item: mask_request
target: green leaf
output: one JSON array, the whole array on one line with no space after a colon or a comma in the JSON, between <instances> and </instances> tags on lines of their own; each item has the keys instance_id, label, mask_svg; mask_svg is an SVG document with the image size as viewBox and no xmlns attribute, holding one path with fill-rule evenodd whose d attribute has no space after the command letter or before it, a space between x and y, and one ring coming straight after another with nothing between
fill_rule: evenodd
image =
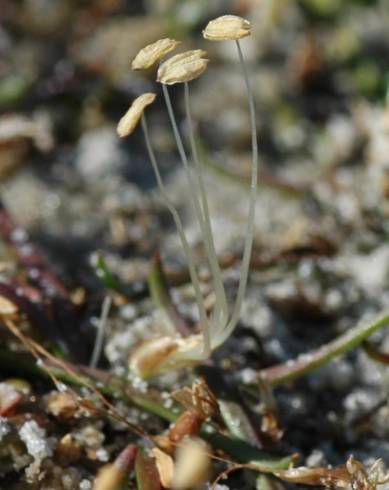
<instances>
[{"instance_id":1,"label":"green leaf","mask_svg":"<svg viewBox=\"0 0 389 490\"><path fill-rule=\"evenodd\" d=\"M365 322L350 329L341 336L311 352L302 354L295 359L259 371L258 377L274 385L284 383L290 381L310 372L326 364L334 358L345 353L359 345L371 334L389 324L389 311L384 311L377 316L372 320Z\"/></svg>"}]
</instances>

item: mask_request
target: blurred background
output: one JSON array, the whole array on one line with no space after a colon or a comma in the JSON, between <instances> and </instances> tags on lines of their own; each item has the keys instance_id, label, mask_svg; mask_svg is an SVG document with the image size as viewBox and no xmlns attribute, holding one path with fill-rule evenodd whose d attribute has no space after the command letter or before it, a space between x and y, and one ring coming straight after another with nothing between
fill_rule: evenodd
<instances>
[{"instance_id":1,"label":"blurred background","mask_svg":"<svg viewBox=\"0 0 389 490\"><path fill-rule=\"evenodd\" d=\"M0 166L2 199L16 223L26 228L70 288L82 286L89 291L100 290L89 261L96 250L103 249L113 271L129 282L145 279L151 257L158 248L171 266L184 266L181 249L171 218L161 202L140 130L122 142L116 135L116 124L134 98L145 91L156 91L160 96L148 112L153 142L170 195L184 216L190 241L201 255L202 251L198 229L187 205L187 189L154 70L134 74L129 64L140 48L166 35L183 40L182 48L206 48L211 61L204 75L191 84L192 102L218 252L228 266L241 253L251 161L251 145L247 103L233 42L211 43L202 40L201 30L211 18L229 12L247 17L252 23L253 35L241 43L248 63L257 105L261 171L257 204L254 255L260 265L294 249L337 257L336 266L371 303L384 303L389 267L389 251L387 246L389 205L389 117L388 86L389 58L388 1L292 0L233 0L229 1L181 0L130 1L3 0L0 15ZM170 89L182 132L186 136L181 86Z\"/></svg>"},{"instance_id":2,"label":"blurred background","mask_svg":"<svg viewBox=\"0 0 389 490\"><path fill-rule=\"evenodd\" d=\"M243 240L251 162L250 127L244 89L234 44L204 42L200 32L211 18L230 12L251 20L253 35L241 42L249 67L257 107L261 170L250 287L242 311L243 328L236 334L246 340L226 353L233 366L256 368L291 358L333 338L361 318L389 305L389 96L389 0L1 0L0 13L0 174L2 199L14 221L25 229L70 290L82 289L93 313L98 316L104 292L90 262L97 250L103 250L110 269L128 284L144 284L152 255L160 249L172 281L186 282L184 258L172 221L161 200L139 129L123 142L116 136L116 124L134 98L145 91L157 91L158 99L148 112L152 138L169 193L184 217L190 242L200 259L203 253L199 233L187 203L188 193L154 70L141 74L131 72L130 62L141 47L167 35L183 40L182 48L206 48L211 61L205 74L191 84L192 103L219 256L231 284L236 284ZM389 455L388 431L387 374L359 353L339 360L294 390L280 389L278 397L284 424L288 427L287 447L314 458L318 440L321 452L332 462L343 462L351 447L363 459ZM105 353L112 366L126 368L124 351L132 346L127 327L145 310L130 307L114 313L119 334L109 342ZM186 136L182 88L170 89L182 132ZM174 296L184 313L194 319L193 297L184 290ZM368 425L353 426L354 420L378 406ZM389 347L389 337L381 335L382 345ZM149 316L137 335L151 322Z\"/></svg>"},{"instance_id":3,"label":"blurred background","mask_svg":"<svg viewBox=\"0 0 389 490\"><path fill-rule=\"evenodd\" d=\"M245 187L250 170L250 136L246 101L233 43L205 43L200 32L210 18L227 12L245 16L252 22L253 36L242 43L250 67L257 106L262 174L256 246L280 246L280 241L312 234L342 233L335 221L354 230L367 207L386 234L389 147L387 101L389 58L388 1L292 0L148 0L98 0L92 1L58 0L3 0L0 15L0 168L3 199L18 223L28 228L47 251L62 260L70 254L73 265L84 266L91 251L107 246L125 256L137 251L149 256L159 242L158 228L170 223L153 192L155 183L139 130L128 141L119 141L115 133L115 125L134 97L146 90L159 91L153 70L144 75L131 72L130 61L141 47L163 36L182 38L184 48L207 48L211 61L207 73L192 85L193 103L200 143L208 149L204 154L214 198L215 226L231 214L243 221L246 202L235 183ZM185 192L180 179L180 167L161 97L151 111L152 138L163 170L180 207L185 208ZM237 245L233 219L231 233L218 234L221 249ZM182 96L180 87L172 90L176 110L181 114ZM236 194L237 209L224 208L232 192Z\"/></svg>"}]
</instances>

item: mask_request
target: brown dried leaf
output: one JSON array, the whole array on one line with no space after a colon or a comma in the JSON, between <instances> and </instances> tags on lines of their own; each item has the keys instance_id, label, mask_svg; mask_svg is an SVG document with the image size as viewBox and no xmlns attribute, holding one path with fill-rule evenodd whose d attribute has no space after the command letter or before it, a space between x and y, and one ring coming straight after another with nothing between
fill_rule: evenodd
<instances>
[{"instance_id":1,"label":"brown dried leaf","mask_svg":"<svg viewBox=\"0 0 389 490\"><path fill-rule=\"evenodd\" d=\"M199 378L194 381L191 388L185 387L181 389L177 390L172 393L172 398L181 404L186 410L194 412L202 419L205 420L210 417L220 417L220 412L218 402L207 384L203 378Z\"/></svg>"},{"instance_id":2,"label":"brown dried leaf","mask_svg":"<svg viewBox=\"0 0 389 490\"><path fill-rule=\"evenodd\" d=\"M286 481L300 484L313 485L318 485L335 489L340 490L352 488L354 490L376 490L377 486L385 483L388 479L388 475L382 477L380 469L381 460L377 460L367 471L362 464L350 456L346 464L333 468L316 468L300 467L287 470L280 470L274 471L274 475Z\"/></svg>"},{"instance_id":3,"label":"brown dried leaf","mask_svg":"<svg viewBox=\"0 0 389 490\"><path fill-rule=\"evenodd\" d=\"M301 484L312 485L317 485L340 489L347 488L350 478L344 465L337 468L317 468L299 467L286 470L278 470L274 472L274 475L285 481Z\"/></svg>"},{"instance_id":4,"label":"brown dried leaf","mask_svg":"<svg viewBox=\"0 0 389 490\"><path fill-rule=\"evenodd\" d=\"M202 421L198 414L192 411L186 411L180 415L169 431L169 438L172 442L177 443L186 437L192 437L197 435L200 429Z\"/></svg>"},{"instance_id":5,"label":"brown dried leaf","mask_svg":"<svg viewBox=\"0 0 389 490\"><path fill-rule=\"evenodd\" d=\"M157 448L153 448L151 451L155 459L156 465L159 475L162 486L166 488L170 488L172 484L173 474L174 465L173 460L170 455L161 450Z\"/></svg>"},{"instance_id":6,"label":"brown dried leaf","mask_svg":"<svg viewBox=\"0 0 389 490\"><path fill-rule=\"evenodd\" d=\"M13 413L18 404L22 401L23 397L22 393L10 384L5 382L0 384L0 416L7 416Z\"/></svg>"},{"instance_id":7,"label":"brown dried leaf","mask_svg":"<svg viewBox=\"0 0 389 490\"><path fill-rule=\"evenodd\" d=\"M153 439L155 444L158 445L159 448L165 452L169 454L173 454L175 449L175 444L173 444L168 435L167 433L159 435L155 435Z\"/></svg>"},{"instance_id":8,"label":"brown dried leaf","mask_svg":"<svg viewBox=\"0 0 389 490\"><path fill-rule=\"evenodd\" d=\"M282 438L284 432L279 426L277 405L270 384L260 378L258 380L258 385L261 397L261 404L260 408L261 416L261 431L269 436L273 442L276 442Z\"/></svg>"}]
</instances>

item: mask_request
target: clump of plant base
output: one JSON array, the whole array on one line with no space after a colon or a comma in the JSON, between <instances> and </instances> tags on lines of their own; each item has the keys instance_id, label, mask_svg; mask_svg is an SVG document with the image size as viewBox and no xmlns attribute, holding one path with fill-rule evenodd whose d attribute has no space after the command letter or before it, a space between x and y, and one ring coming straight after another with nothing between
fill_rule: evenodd
<instances>
[{"instance_id":1,"label":"clump of plant base","mask_svg":"<svg viewBox=\"0 0 389 490\"><path fill-rule=\"evenodd\" d=\"M201 75L206 69L208 63L207 54L204 50L193 50L178 54L162 62L159 67L157 81L161 83L166 106L180 157L184 166L189 189L190 200L199 226L206 252L216 299L214 311L208 316L206 310L193 254L185 233L182 221L165 188L150 138L144 109L155 99L154 94L143 94L135 100L118 125L118 134L122 137L130 135L140 119L150 160L154 170L158 186L167 207L173 216L180 238L188 265L192 284L194 288L201 329L201 333L184 338L179 335L172 326L165 336L151 340L139 347L133 354L130 360L130 369L141 377L149 377L165 371L191 365L206 359L210 356L211 352L225 342L232 333L239 319L242 301L246 290L253 237L258 170L258 155L254 101L239 39L250 35L250 22L236 16L224 16L210 22L203 32L204 38L215 41L231 40L235 42L246 88L251 121L252 139L252 166L248 216L245 235L245 242L238 289L234 306L230 312L215 247L210 218L207 194L203 180L194 132L190 103L190 93L189 82ZM168 84L184 83L186 116L189 134L192 163L190 161L178 128L169 93ZM166 39L147 46L139 52L133 63L133 68L146 69L177 47L178 42Z\"/></svg>"}]
</instances>

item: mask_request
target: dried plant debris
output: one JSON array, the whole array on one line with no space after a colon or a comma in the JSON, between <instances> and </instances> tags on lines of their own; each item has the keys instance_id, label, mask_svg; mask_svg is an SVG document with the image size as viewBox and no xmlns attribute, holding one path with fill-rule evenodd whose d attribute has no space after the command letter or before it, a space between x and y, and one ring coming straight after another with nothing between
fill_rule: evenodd
<instances>
[{"instance_id":1,"label":"dried plant debris","mask_svg":"<svg viewBox=\"0 0 389 490\"><path fill-rule=\"evenodd\" d=\"M193 383L191 388L185 387L175 391L172 394L172 398L179 402L187 411L192 411L200 418L204 420L210 418L219 416L219 409L218 402L206 382L203 378L198 378Z\"/></svg>"},{"instance_id":2,"label":"dried plant debris","mask_svg":"<svg viewBox=\"0 0 389 490\"><path fill-rule=\"evenodd\" d=\"M383 475L380 466L383 462L378 460L367 470L354 458L350 456L345 465L334 468L307 468L303 467L281 472L276 471L275 474L286 481L308 485L317 485L337 489L375 490L377 486L385 484L389 480L389 475Z\"/></svg>"},{"instance_id":3,"label":"dried plant debris","mask_svg":"<svg viewBox=\"0 0 389 490\"><path fill-rule=\"evenodd\" d=\"M0 172L0 177L4 178L8 176L26 161L33 147L37 148L41 153L47 153L53 149L54 143L50 121L48 115L44 113L39 113L30 118L17 114L8 114L0 116L0 155L1 159Z\"/></svg>"},{"instance_id":4,"label":"dried plant debris","mask_svg":"<svg viewBox=\"0 0 389 490\"><path fill-rule=\"evenodd\" d=\"M115 490L120 488L128 475L129 470L131 469L135 462L137 451L135 445L130 445L122 451L113 463L108 464L101 468L94 482L93 490L108 490L112 489Z\"/></svg>"},{"instance_id":5,"label":"dried plant debris","mask_svg":"<svg viewBox=\"0 0 389 490\"><path fill-rule=\"evenodd\" d=\"M170 455L166 453L158 448L152 448L152 454L155 459L158 472L161 483L164 488L170 488L172 487L174 468L174 464L173 460Z\"/></svg>"}]
</instances>

